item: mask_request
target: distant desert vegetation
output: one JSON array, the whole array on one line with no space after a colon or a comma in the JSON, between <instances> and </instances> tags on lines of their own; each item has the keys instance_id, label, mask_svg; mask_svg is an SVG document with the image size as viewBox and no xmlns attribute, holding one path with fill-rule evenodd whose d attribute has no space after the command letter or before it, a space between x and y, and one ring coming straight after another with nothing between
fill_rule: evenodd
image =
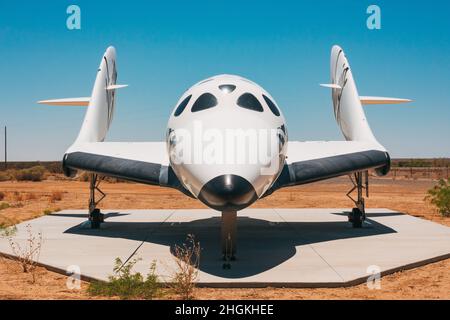
<instances>
[{"instance_id":1,"label":"distant desert vegetation","mask_svg":"<svg viewBox=\"0 0 450 320\"><path fill-rule=\"evenodd\" d=\"M391 165L391 170L386 178L399 179L429 179L433 180L446 179L450 178L450 158L435 158L433 159L393 159ZM0 181L7 181L11 180L22 181L40 181L49 179L52 180L65 180L63 173L62 166L60 161L53 161L41 162L37 161L35 162L9 162L6 164L0 164ZM76 179L80 181L87 181L89 176L83 172ZM119 179L108 178L108 182L125 182Z\"/></svg>"},{"instance_id":2,"label":"distant desert vegetation","mask_svg":"<svg viewBox=\"0 0 450 320\"><path fill-rule=\"evenodd\" d=\"M87 210L89 195L88 175L82 171L76 179L65 178L62 172L61 162L15 162L8 164L7 170L0 162L0 177L5 180L0 183L0 229L61 210L76 209ZM322 289L225 289L199 288L194 295L198 299L312 299L425 299L448 299L450 290L450 259L443 261L416 269L397 273L383 278L383 290L368 290L365 285L348 288ZM448 176L450 159L398 159L393 161L391 173L385 178L372 177L370 187L370 197L366 199L366 206L372 208L388 208L445 225L450 227L450 217L439 212L431 202L426 200L429 190L436 190L437 179ZM66 286L66 277L40 267L35 270L36 283L32 283L32 278L22 271L20 264L6 258L0 259L0 299L95 299L88 290L89 285L83 282L82 291L67 291ZM123 183L116 179L111 178L102 183L101 188L108 196L98 205L102 210L135 208L136 209L184 209L205 208L202 203L188 197L176 190L133 183ZM350 208L353 204L345 195L351 186L348 177L342 177L311 184L282 189L254 204L252 208ZM436 201L448 199L444 197Z\"/></svg>"},{"instance_id":3,"label":"distant desert vegetation","mask_svg":"<svg viewBox=\"0 0 450 320\"><path fill-rule=\"evenodd\" d=\"M366 284L349 288L319 289L276 289L272 288L256 289L226 289L198 288L195 294L197 299L326 299L449 299L450 285L450 259L416 269L397 273L383 278L383 290L367 290ZM62 210L82 209L87 211L89 195L89 186L87 182L64 178L61 173L54 173L45 169L46 180L40 182L8 180L0 183L0 228L12 226L21 222ZM428 191L436 185L437 180L425 179L395 178L391 177L385 178L371 178L370 197L365 200L368 208L387 208L450 226L450 217L440 214L430 202L425 200ZM32 278L21 270L21 266L13 261L0 258L0 299L96 299L88 291L89 284L83 283L81 291L68 291L66 287L66 277L41 268L36 269L36 284L31 282ZM102 210L115 209L186 209L205 208L202 203L188 197L176 190L133 183L115 183L105 182L100 186L107 196L99 205ZM345 196L352 184L347 176L311 184L282 189L254 204L252 208L348 208L354 204ZM22 170L31 168L13 169L8 170Z\"/></svg>"},{"instance_id":4,"label":"distant desert vegetation","mask_svg":"<svg viewBox=\"0 0 450 320\"><path fill-rule=\"evenodd\" d=\"M61 161L50 161L48 162L8 162L7 165L3 164L0 169L0 182L5 181L33 181L35 182L47 180L75 180L70 178L66 178L63 173ZM88 181L89 177L87 173L82 172L74 179L80 181ZM114 178L108 177L103 180L114 183L115 182L127 182Z\"/></svg>"}]
</instances>

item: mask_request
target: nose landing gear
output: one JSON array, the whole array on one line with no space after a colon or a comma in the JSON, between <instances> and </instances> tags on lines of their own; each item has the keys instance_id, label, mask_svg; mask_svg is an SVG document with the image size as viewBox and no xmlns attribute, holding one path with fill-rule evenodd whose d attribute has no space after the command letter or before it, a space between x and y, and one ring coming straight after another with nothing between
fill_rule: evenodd
<instances>
[{"instance_id":1,"label":"nose landing gear","mask_svg":"<svg viewBox=\"0 0 450 320\"><path fill-rule=\"evenodd\" d=\"M236 242L237 226L236 228L237 220L237 211L222 211L221 232L221 241L223 258L224 262L223 265L223 269L231 269L231 262L236 260L235 253L236 255Z\"/></svg>"},{"instance_id":2,"label":"nose landing gear","mask_svg":"<svg viewBox=\"0 0 450 320\"><path fill-rule=\"evenodd\" d=\"M364 188L366 192L366 197L369 197L369 187L368 170L363 172L358 172L353 175L349 175L351 181L353 185L352 189L347 193L347 197L353 201L356 206L348 215L348 221L352 223L353 228L362 228L363 222L366 218L365 209L365 203L363 193ZM357 199L355 200L350 194L357 189Z\"/></svg>"}]
</instances>

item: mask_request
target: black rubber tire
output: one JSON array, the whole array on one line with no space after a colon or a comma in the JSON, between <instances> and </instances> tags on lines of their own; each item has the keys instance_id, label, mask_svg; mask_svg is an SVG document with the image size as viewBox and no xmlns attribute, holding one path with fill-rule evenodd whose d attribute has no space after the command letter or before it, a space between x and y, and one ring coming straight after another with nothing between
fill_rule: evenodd
<instances>
[{"instance_id":1,"label":"black rubber tire","mask_svg":"<svg viewBox=\"0 0 450 320\"><path fill-rule=\"evenodd\" d=\"M348 221L352 223L353 223L354 219L354 217L358 214L355 212L359 209L355 208L353 208L351 212L348 213Z\"/></svg>"},{"instance_id":2,"label":"black rubber tire","mask_svg":"<svg viewBox=\"0 0 450 320\"><path fill-rule=\"evenodd\" d=\"M352 221L351 221L353 229L354 228L362 228L363 220L363 215L361 211L357 208L353 208L352 211Z\"/></svg>"},{"instance_id":3,"label":"black rubber tire","mask_svg":"<svg viewBox=\"0 0 450 320\"><path fill-rule=\"evenodd\" d=\"M91 223L91 229L98 229L100 228L100 224L103 222L102 215L100 212L100 209L97 208L92 211L90 219Z\"/></svg>"}]
</instances>

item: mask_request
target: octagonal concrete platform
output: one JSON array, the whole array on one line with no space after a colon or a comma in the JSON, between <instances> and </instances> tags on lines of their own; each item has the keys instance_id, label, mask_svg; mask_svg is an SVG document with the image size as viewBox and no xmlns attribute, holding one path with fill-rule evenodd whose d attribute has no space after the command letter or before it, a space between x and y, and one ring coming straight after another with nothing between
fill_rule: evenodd
<instances>
[{"instance_id":1,"label":"octagonal concrete platform","mask_svg":"<svg viewBox=\"0 0 450 320\"><path fill-rule=\"evenodd\" d=\"M219 287L255 287L272 286L295 287L328 287L347 286L365 282L368 276L368 269L371 265L379 268L383 275L399 270L411 268L450 257L450 228L425 220L385 209L368 209L367 221L362 229L353 229L347 221L346 209L247 209L238 214L238 260L233 263L231 270L223 270L220 250L220 213L210 210L104 210L108 217L100 230L85 229L82 225L86 218L86 211L67 210L19 224L15 240L23 244L26 240L26 225L30 224L34 233L42 232L44 240L39 262L55 271L65 272L68 266L78 265L84 278L105 279L111 274L115 257L125 260L134 254L143 259L136 264L135 270L146 274L152 261L156 261L158 275L167 280L175 269L174 258L170 250L173 245L183 243L187 234L194 234L202 248L199 279L199 285ZM7 238L0 240L0 252L12 254Z\"/></svg>"}]
</instances>

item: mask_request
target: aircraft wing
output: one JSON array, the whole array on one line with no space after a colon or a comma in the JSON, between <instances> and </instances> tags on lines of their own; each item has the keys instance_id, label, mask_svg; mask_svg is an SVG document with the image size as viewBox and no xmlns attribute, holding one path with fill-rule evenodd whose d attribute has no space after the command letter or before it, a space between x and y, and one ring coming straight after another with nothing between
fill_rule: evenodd
<instances>
[{"instance_id":1,"label":"aircraft wing","mask_svg":"<svg viewBox=\"0 0 450 320\"><path fill-rule=\"evenodd\" d=\"M304 184L318 181L366 170L373 169L380 175L384 175L388 173L390 166L390 158L388 152L380 145L373 142L351 141L319 141L315 142L288 142L288 147L286 163L280 176L266 195L270 194L276 190L284 187Z\"/></svg>"},{"instance_id":2,"label":"aircraft wing","mask_svg":"<svg viewBox=\"0 0 450 320\"><path fill-rule=\"evenodd\" d=\"M175 188L185 193L187 192L182 186L169 165L169 161L165 142L88 142L84 143L78 143L69 148L64 157L63 166L66 175L72 175L75 170L82 170L106 176L116 177L122 179L147 184Z\"/></svg>"}]
</instances>

